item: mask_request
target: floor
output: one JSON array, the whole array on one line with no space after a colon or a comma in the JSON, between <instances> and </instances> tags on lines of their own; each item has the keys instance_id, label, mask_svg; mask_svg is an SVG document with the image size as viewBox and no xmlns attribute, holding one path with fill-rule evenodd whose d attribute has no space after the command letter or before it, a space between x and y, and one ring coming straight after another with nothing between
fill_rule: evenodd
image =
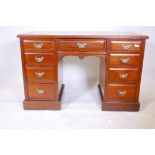
<instances>
[{"instance_id":1,"label":"floor","mask_svg":"<svg viewBox=\"0 0 155 155\"><path fill-rule=\"evenodd\" d=\"M107 128L155 128L155 97L153 89L154 89L154 86L148 83L143 83L141 87L141 93L140 98L141 104L141 108L139 112L117 112L101 111L100 106L100 100L98 91L97 86L90 89L84 88L85 89L77 88L65 88L65 94L63 98L62 111L47 111L49 110L41 111L29 111L23 110L22 104L23 96L23 88L15 86L12 86L12 91L9 89L5 89L5 87L1 86L0 93L1 93L0 106L0 128L10 128L8 129L15 128L42 128L46 129L51 128L71 128L69 129L80 128L84 129L87 128L94 128L98 129Z\"/></svg>"}]
</instances>

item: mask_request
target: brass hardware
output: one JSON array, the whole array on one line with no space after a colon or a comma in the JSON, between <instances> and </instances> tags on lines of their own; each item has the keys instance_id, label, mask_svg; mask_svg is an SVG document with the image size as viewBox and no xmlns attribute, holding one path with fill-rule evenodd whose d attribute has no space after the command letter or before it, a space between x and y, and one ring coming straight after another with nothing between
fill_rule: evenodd
<instances>
[{"instance_id":1,"label":"brass hardware","mask_svg":"<svg viewBox=\"0 0 155 155\"><path fill-rule=\"evenodd\" d=\"M118 94L121 96L125 96L127 93L127 91L125 90L122 90L118 91Z\"/></svg>"},{"instance_id":2,"label":"brass hardware","mask_svg":"<svg viewBox=\"0 0 155 155\"><path fill-rule=\"evenodd\" d=\"M43 77L44 76L44 72L35 72L36 76L39 78Z\"/></svg>"},{"instance_id":3,"label":"brass hardware","mask_svg":"<svg viewBox=\"0 0 155 155\"><path fill-rule=\"evenodd\" d=\"M44 61L44 57L35 57L36 62L43 62Z\"/></svg>"},{"instance_id":4,"label":"brass hardware","mask_svg":"<svg viewBox=\"0 0 155 155\"><path fill-rule=\"evenodd\" d=\"M81 48L86 48L87 44L88 43L79 43L78 41L77 45L79 49L80 48L83 49Z\"/></svg>"},{"instance_id":5,"label":"brass hardware","mask_svg":"<svg viewBox=\"0 0 155 155\"><path fill-rule=\"evenodd\" d=\"M33 44L36 49L40 49L45 45L42 43L35 43Z\"/></svg>"},{"instance_id":6,"label":"brass hardware","mask_svg":"<svg viewBox=\"0 0 155 155\"><path fill-rule=\"evenodd\" d=\"M39 95L40 93L40 95L45 93L45 89L38 89L36 90Z\"/></svg>"},{"instance_id":7,"label":"brass hardware","mask_svg":"<svg viewBox=\"0 0 155 155\"><path fill-rule=\"evenodd\" d=\"M127 79L128 78L128 74L120 73L122 74L119 74L120 79Z\"/></svg>"},{"instance_id":8,"label":"brass hardware","mask_svg":"<svg viewBox=\"0 0 155 155\"><path fill-rule=\"evenodd\" d=\"M130 58L122 58L120 59L122 63L127 64L130 60Z\"/></svg>"},{"instance_id":9,"label":"brass hardware","mask_svg":"<svg viewBox=\"0 0 155 155\"><path fill-rule=\"evenodd\" d=\"M122 44L123 51L124 50L129 50L131 48L131 44Z\"/></svg>"},{"instance_id":10,"label":"brass hardware","mask_svg":"<svg viewBox=\"0 0 155 155\"><path fill-rule=\"evenodd\" d=\"M134 47L139 48L141 46L139 44L135 44Z\"/></svg>"}]
</instances>

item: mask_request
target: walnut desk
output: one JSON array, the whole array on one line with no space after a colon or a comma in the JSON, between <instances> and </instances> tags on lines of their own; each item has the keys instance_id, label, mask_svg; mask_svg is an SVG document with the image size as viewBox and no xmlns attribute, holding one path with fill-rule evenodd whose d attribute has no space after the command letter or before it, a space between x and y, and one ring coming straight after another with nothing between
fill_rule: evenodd
<instances>
[{"instance_id":1,"label":"walnut desk","mask_svg":"<svg viewBox=\"0 0 155 155\"><path fill-rule=\"evenodd\" d=\"M61 109L61 100L63 93L64 85L62 81L62 64L64 56L78 56L82 58L86 56L93 56L100 57L100 69L99 84L98 86L102 104L102 110L107 110L138 111L140 107L139 100L140 85L143 61L145 45L145 41L149 37L144 35L139 35L132 33L124 33L118 32L116 33L100 32L41 32L33 32L25 34L19 34L21 50L23 73L25 96L24 105L24 109L39 110L53 109L57 110Z\"/></svg>"}]
</instances>

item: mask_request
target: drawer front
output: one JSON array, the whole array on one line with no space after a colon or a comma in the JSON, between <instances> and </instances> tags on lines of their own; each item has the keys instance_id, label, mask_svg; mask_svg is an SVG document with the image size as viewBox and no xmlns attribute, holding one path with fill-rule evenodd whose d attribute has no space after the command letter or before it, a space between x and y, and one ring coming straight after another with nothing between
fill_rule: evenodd
<instances>
[{"instance_id":1,"label":"drawer front","mask_svg":"<svg viewBox=\"0 0 155 155\"><path fill-rule=\"evenodd\" d=\"M120 85L110 84L106 87L108 87L107 90L107 99L109 100L113 100L128 101L132 101L136 100L136 86L134 85Z\"/></svg>"},{"instance_id":2,"label":"drawer front","mask_svg":"<svg viewBox=\"0 0 155 155\"><path fill-rule=\"evenodd\" d=\"M114 51L129 51L136 52L141 50L141 48L142 42L140 41L110 41L110 43L109 50Z\"/></svg>"},{"instance_id":3,"label":"drawer front","mask_svg":"<svg viewBox=\"0 0 155 155\"><path fill-rule=\"evenodd\" d=\"M139 54L135 55L129 54L110 54L109 59L110 66L111 65L116 65L131 66L136 66L140 65L140 55Z\"/></svg>"},{"instance_id":4,"label":"drawer front","mask_svg":"<svg viewBox=\"0 0 155 155\"><path fill-rule=\"evenodd\" d=\"M137 78L138 78L138 74L139 70L137 69L128 69L122 68L124 69L114 68L109 68L108 74L108 78L109 82L136 82Z\"/></svg>"},{"instance_id":5,"label":"drawer front","mask_svg":"<svg viewBox=\"0 0 155 155\"><path fill-rule=\"evenodd\" d=\"M105 51L105 40L87 39L64 39L66 40L61 40L59 43L60 52L61 51L69 51L76 52L80 51L87 52L100 52Z\"/></svg>"},{"instance_id":6,"label":"drawer front","mask_svg":"<svg viewBox=\"0 0 155 155\"><path fill-rule=\"evenodd\" d=\"M56 69L54 68L47 68L43 67L41 68L28 68L27 66L26 70L27 80L44 81L56 82L57 76Z\"/></svg>"},{"instance_id":7,"label":"drawer front","mask_svg":"<svg viewBox=\"0 0 155 155\"><path fill-rule=\"evenodd\" d=\"M40 84L32 83L28 83L28 94L29 98L34 99L43 99L52 100L56 100L58 99L57 90L57 85L55 84Z\"/></svg>"},{"instance_id":8,"label":"drawer front","mask_svg":"<svg viewBox=\"0 0 155 155\"><path fill-rule=\"evenodd\" d=\"M24 51L29 52L37 51L42 52L43 51L44 53L44 50L49 50L53 51L54 49L54 41L40 41L28 40L24 40L23 43Z\"/></svg>"},{"instance_id":9,"label":"drawer front","mask_svg":"<svg viewBox=\"0 0 155 155\"><path fill-rule=\"evenodd\" d=\"M54 54L50 53L52 54L25 54L25 63L28 65L54 65Z\"/></svg>"}]
</instances>

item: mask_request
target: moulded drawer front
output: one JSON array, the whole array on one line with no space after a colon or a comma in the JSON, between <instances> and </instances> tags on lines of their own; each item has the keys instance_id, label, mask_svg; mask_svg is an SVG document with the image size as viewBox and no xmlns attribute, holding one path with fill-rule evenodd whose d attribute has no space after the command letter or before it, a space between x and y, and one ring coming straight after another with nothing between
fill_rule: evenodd
<instances>
[{"instance_id":1,"label":"moulded drawer front","mask_svg":"<svg viewBox=\"0 0 155 155\"><path fill-rule=\"evenodd\" d=\"M138 54L139 55L125 54L110 54L109 59L110 66L111 65L117 65L132 66L136 66L140 65L140 55Z\"/></svg>"},{"instance_id":2,"label":"moulded drawer front","mask_svg":"<svg viewBox=\"0 0 155 155\"><path fill-rule=\"evenodd\" d=\"M136 86L134 85L123 85L109 84L107 87L107 96L108 100L113 100L128 101L134 101L136 98Z\"/></svg>"},{"instance_id":3,"label":"moulded drawer front","mask_svg":"<svg viewBox=\"0 0 155 155\"><path fill-rule=\"evenodd\" d=\"M56 82L57 77L56 70L55 68L44 68L46 67L38 68L39 67L35 68L28 68L27 66L26 70L27 80L33 80L37 81L35 80L39 81L42 80L40 81L45 81Z\"/></svg>"},{"instance_id":4,"label":"moulded drawer front","mask_svg":"<svg viewBox=\"0 0 155 155\"><path fill-rule=\"evenodd\" d=\"M142 42L140 41L117 41L113 40L115 41L110 41L110 43L109 50L114 51L130 51L135 52L133 51L137 52L135 51L140 51L141 49Z\"/></svg>"},{"instance_id":5,"label":"moulded drawer front","mask_svg":"<svg viewBox=\"0 0 155 155\"><path fill-rule=\"evenodd\" d=\"M57 89L57 85L55 84L44 84L38 83L40 84L36 83L28 83L28 94L29 98L36 99L42 99L53 100L57 100L58 98Z\"/></svg>"},{"instance_id":6,"label":"moulded drawer front","mask_svg":"<svg viewBox=\"0 0 155 155\"><path fill-rule=\"evenodd\" d=\"M43 49L43 51L47 49L52 50L53 52L54 48L54 41L43 41L45 40L41 41L28 40L24 40L23 42L24 50L28 52L29 51L30 52L35 50L36 51L40 51L40 53Z\"/></svg>"},{"instance_id":7,"label":"moulded drawer front","mask_svg":"<svg viewBox=\"0 0 155 155\"><path fill-rule=\"evenodd\" d=\"M109 76L109 82L136 82L137 78L138 78L138 74L139 70L137 69L126 69L122 68L124 69L114 68L109 68L108 74Z\"/></svg>"},{"instance_id":8,"label":"moulded drawer front","mask_svg":"<svg viewBox=\"0 0 155 155\"><path fill-rule=\"evenodd\" d=\"M59 44L60 50L61 51L68 51L77 52L75 51L79 52L77 51L90 52L100 52L105 50L106 45L105 40L99 39L67 39L63 40L60 40Z\"/></svg>"},{"instance_id":9,"label":"moulded drawer front","mask_svg":"<svg viewBox=\"0 0 155 155\"><path fill-rule=\"evenodd\" d=\"M52 54L25 54L25 63L28 65L53 65L54 63L54 55Z\"/></svg>"}]
</instances>

